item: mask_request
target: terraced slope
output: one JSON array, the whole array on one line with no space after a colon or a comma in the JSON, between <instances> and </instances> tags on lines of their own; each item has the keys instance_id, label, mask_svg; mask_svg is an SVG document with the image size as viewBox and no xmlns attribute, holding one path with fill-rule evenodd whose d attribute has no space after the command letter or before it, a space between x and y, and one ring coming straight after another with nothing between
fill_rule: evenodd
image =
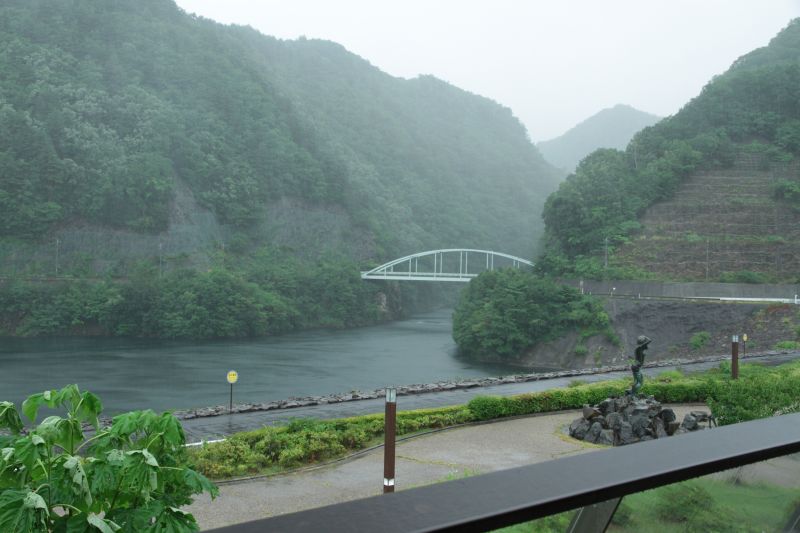
<instances>
[{"instance_id":1,"label":"terraced slope","mask_svg":"<svg viewBox=\"0 0 800 533\"><path fill-rule=\"evenodd\" d=\"M768 164L755 154L739 154L732 169L698 172L688 179L671 199L655 204L647 210L640 220L644 230L629 244L623 245L609 261L620 266L637 267L665 279L743 281L749 276L755 280L794 281L800 276L800 212L773 198L773 189L778 180L800 180L800 167L798 163ZM752 276L749 272L757 273L761 276Z\"/></svg>"}]
</instances>

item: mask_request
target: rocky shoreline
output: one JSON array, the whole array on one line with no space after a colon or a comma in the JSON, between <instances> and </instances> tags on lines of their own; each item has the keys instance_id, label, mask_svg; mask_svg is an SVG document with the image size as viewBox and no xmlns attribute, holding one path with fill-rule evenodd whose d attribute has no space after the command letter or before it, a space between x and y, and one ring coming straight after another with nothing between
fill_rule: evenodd
<instances>
[{"instance_id":1,"label":"rocky shoreline","mask_svg":"<svg viewBox=\"0 0 800 533\"><path fill-rule=\"evenodd\" d=\"M455 381L443 381L434 383L397 386L397 396L421 394L525 382L625 371L629 370L629 365L614 365L594 368L575 369L552 372L520 374ZM357 391L341 394L334 394L323 396L293 397L289 399L262 403L242 403L233 405L232 413L242 413L277 410L380 398L384 396L386 389L377 389L367 392ZM176 417L184 420L225 415L230 413L227 405L216 406L172 411ZM722 361L730 359L730 355L715 355L693 359L672 359L655 361L644 364L644 368L654 368ZM765 351L765 352L753 353L741 358L746 360L791 353L788 351Z\"/></svg>"}]
</instances>

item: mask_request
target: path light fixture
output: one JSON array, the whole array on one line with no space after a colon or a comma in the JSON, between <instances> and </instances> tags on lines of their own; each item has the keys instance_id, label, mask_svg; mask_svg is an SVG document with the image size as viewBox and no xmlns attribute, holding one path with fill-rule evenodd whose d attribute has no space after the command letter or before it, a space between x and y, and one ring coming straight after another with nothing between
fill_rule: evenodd
<instances>
[{"instance_id":1,"label":"path light fixture","mask_svg":"<svg viewBox=\"0 0 800 533\"><path fill-rule=\"evenodd\" d=\"M396 429L396 388L386 387L385 414L385 425L384 432L385 436L384 451L384 468L383 493L390 493L394 492L395 482L395 451Z\"/></svg>"}]
</instances>

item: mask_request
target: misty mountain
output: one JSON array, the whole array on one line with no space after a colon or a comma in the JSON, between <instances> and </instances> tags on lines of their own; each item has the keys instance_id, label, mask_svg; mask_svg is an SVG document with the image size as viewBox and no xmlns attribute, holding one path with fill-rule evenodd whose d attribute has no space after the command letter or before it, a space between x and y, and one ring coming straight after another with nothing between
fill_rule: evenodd
<instances>
[{"instance_id":1,"label":"misty mountain","mask_svg":"<svg viewBox=\"0 0 800 533\"><path fill-rule=\"evenodd\" d=\"M182 12L171 0L89 1L7 0L0 7L0 263L12 258L25 267L52 255L53 242L59 238L62 258L79 256L96 268L123 260L164 254L194 256L220 245L244 251L264 243L286 246L309 257L328 250L364 259L385 259L400 253L456 246L489 248L528 256L542 227L540 216L544 199L563 175L543 159L509 109L429 76L409 80L391 77L336 43L317 40L284 41L262 35L249 27L226 26Z\"/></svg>"},{"instance_id":2,"label":"misty mountain","mask_svg":"<svg viewBox=\"0 0 800 533\"><path fill-rule=\"evenodd\" d=\"M796 243L800 197L800 19L795 19L765 46L738 59L726 73L714 77L699 94L674 115L636 134L625 150L601 149L589 155L546 201L545 215L548 249L542 268L588 276L663 277L706 276L706 266L714 247L729 258L715 267L720 279L791 280L800 266L800 251L794 246L760 248L761 244ZM634 237L653 240L652 245L626 251L625 263L618 271L605 272L600 257L606 238L613 249L624 246ZM653 248L666 248L666 239L676 240L671 249L695 248L692 259L676 255L653 255ZM702 270L668 272L652 265L668 261L702 264Z\"/></svg>"},{"instance_id":3,"label":"misty mountain","mask_svg":"<svg viewBox=\"0 0 800 533\"><path fill-rule=\"evenodd\" d=\"M548 162L571 173L581 160L587 155L599 148L605 148L624 149L636 132L657 122L661 117L644 112L623 104L619 104L611 108L603 109L575 126L559 137L537 143L537 147Z\"/></svg>"}]
</instances>

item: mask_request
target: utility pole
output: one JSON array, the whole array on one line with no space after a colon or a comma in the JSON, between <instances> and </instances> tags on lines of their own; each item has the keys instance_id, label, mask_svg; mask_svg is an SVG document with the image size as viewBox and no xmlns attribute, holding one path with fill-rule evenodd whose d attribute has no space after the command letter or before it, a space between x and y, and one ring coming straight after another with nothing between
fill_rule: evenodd
<instances>
[{"instance_id":1,"label":"utility pole","mask_svg":"<svg viewBox=\"0 0 800 533\"><path fill-rule=\"evenodd\" d=\"M604 263L604 269L606 269L607 271L608 265L608 237L604 237L604 248L605 252Z\"/></svg>"}]
</instances>

